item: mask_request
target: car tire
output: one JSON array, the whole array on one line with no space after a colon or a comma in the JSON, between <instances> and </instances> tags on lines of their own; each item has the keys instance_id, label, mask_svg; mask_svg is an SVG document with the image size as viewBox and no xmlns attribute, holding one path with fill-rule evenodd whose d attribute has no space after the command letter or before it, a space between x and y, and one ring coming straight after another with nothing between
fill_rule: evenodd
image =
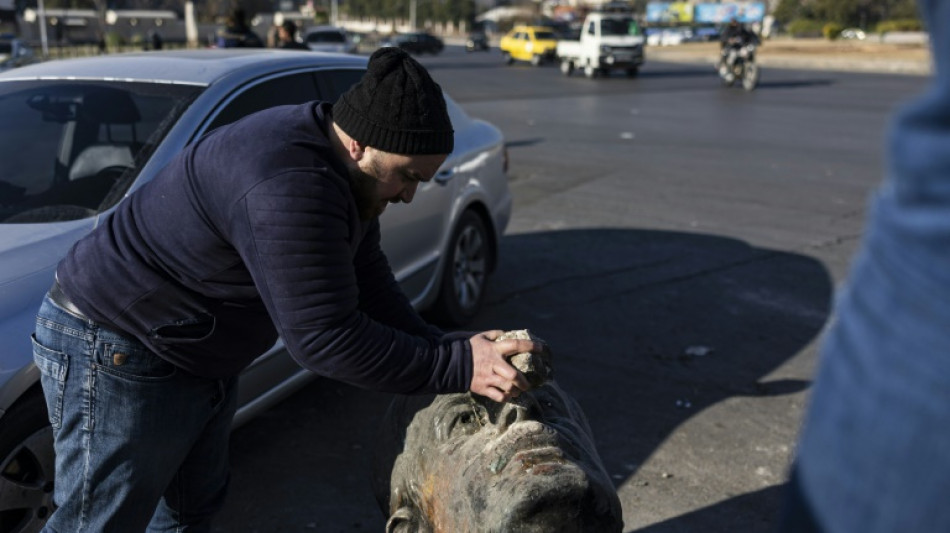
<instances>
[{"instance_id":1,"label":"car tire","mask_svg":"<svg viewBox=\"0 0 950 533\"><path fill-rule=\"evenodd\" d=\"M39 531L54 509L53 496L55 461L52 430L49 424L44 396L38 388L28 394L8 411L0 421L0 506L3 532Z\"/></svg>"},{"instance_id":2,"label":"car tire","mask_svg":"<svg viewBox=\"0 0 950 533\"><path fill-rule=\"evenodd\" d=\"M566 76L571 76L574 70L574 65L572 61L568 60L563 60L560 65L560 72Z\"/></svg>"},{"instance_id":3,"label":"car tire","mask_svg":"<svg viewBox=\"0 0 950 533\"><path fill-rule=\"evenodd\" d=\"M637 67L626 68L626 73L627 77L637 77L639 73L639 68Z\"/></svg>"},{"instance_id":4,"label":"car tire","mask_svg":"<svg viewBox=\"0 0 950 533\"><path fill-rule=\"evenodd\" d=\"M502 52L503 59L506 65L511 65L514 63L514 59L512 58L511 54L507 52Z\"/></svg>"},{"instance_id":5,"label":"car tire","mask_svg":"<svg viewBox=\"0 0 950 533\"><path fill-rule=\"evenodd\" d=\"M492 264L494 252L492 242L486 224L478 214L472 210L467 210L462 215L453 231L447 247L438 300L433 308L432 319L439 324L451 326L463 326L472 320L480 310L486 293L489 271Z\"/></svg>"},{"instance_id":6,"label":"car tire","mask_svg":"<svg viewBox=\"0 0 950 533\"><path fill-rule=\"evenodd\" d=\"M598 69L591 64L587 64L584 68L584 74L588 79L592 79L598 76Z\"/></svg>"}]
</instances>

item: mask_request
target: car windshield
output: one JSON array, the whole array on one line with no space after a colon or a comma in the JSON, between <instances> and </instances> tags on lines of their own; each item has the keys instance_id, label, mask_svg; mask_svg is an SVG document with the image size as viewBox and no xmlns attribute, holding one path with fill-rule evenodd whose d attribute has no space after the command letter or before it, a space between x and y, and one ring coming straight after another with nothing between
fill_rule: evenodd
<instances>
[{"instance_id":1,"label":"car windshield","mask_svg":"<svg viewBox=\"0 0 950 533\"><path fill-rule=\"evenodd\" d=\"M307 36L307 42L312 43L345 43L345 36L342 32L318 32L312 33Z\"/></svg>"},{"instance_id":2,"label":"car windshield","mask_svg":"<svg viewBox=\"0 0 950 533\"><path fill-rule=\"evenodd\" d=\"M557 38L553 32L549 31L535 31L534 34L536 40L556 40Z\"/></svg>"},{"instance_id":3,"label":"car windshield","mask_svg":"<svg viewBox=\"0 0 950 533\"><path fill-rule=\"evenodd\" d=\"M637 24L633 19L627 18L621 19L603 19L601 24L602 34L607 35L621 36L626 35L639 35L639 28Z\"/></svg>"},{"instance_id":4,"label":"car windshield","mask_svg":"<svg viewBox=\"0 0 950 533\"><path fill-rule=\"evenodd\" d=\"M0 223L32 223L70 220L88 217L107 209L121 199L144 164L176 120L203 88L199 87L156 83L57 81L15 81L0 83L0 158Z\"/></svg>"}]
</instances>

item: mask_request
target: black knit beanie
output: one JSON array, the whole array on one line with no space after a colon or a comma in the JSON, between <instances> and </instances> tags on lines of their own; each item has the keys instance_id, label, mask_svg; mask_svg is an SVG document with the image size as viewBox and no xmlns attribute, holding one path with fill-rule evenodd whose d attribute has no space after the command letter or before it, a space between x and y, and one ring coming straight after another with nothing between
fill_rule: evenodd
<instances>
[{"instance_id":1,"label":"black knit beanie","mask_svg":"<svg viewBox=\"0 0 950 533\"><path fill-rule=\"evenodd\" d=\"M441 88L421 65L406 52L396 47L383 47L370 56L367 70L360 81L343 94L333 106L333 121L351 137L362 144L387 152L406 155L423 154L449 154L454 147L454 134Z\"/></svg>"}]
</instances>

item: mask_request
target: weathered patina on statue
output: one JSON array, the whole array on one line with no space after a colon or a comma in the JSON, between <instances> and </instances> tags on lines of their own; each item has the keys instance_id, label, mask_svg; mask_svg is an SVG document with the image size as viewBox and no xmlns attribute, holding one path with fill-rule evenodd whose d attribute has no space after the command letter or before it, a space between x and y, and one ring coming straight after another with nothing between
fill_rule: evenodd
<instances>
[{"instance_id":1,"label":"weathered patina on statue","mask_svg":"<svg viewBox=\"0 0 950 533\"><path fill-rule=\"evenodd\" d=\"M374 485L377 500L387 518L387 533L613 533L622 531L622 512L618 496L599 458L587 419L577 402L563 391L553 379L549 354L518 354L510 360L527 377L533 389L504 404L470 393L397 397L391 405L377 443ZM527 330L508 332L504 338L528 338Z\"/></svg>"}]
</instances>

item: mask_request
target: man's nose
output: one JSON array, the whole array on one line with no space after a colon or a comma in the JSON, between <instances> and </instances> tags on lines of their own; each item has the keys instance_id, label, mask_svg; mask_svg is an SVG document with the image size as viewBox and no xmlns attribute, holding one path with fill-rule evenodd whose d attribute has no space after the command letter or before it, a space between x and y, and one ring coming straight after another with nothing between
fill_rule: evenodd
<instances>
[{"instance_id":1,"label":"man's nose","mask_svg":"<svg viewBox=\"0 0 950 533\"><path fill-rule=\"evenodd\" d=\"M404 203L410 203L413 199L419 184L414 182L408 185L407 185L400 196L400 200Z\"/></svg>"}]
</instances>

